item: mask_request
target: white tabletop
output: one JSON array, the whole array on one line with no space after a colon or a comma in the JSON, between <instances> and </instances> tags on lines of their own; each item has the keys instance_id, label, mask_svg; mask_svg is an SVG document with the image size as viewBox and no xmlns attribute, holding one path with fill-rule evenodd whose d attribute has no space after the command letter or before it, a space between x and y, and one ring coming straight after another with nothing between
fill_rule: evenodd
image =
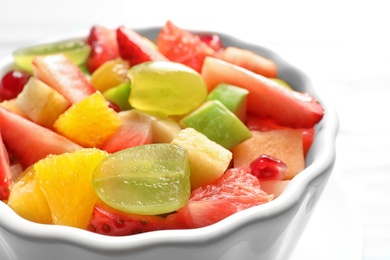
<instances>
[{"instance_id":1,"label":"white tabletop","mask_svg":"<svg viewBox=\"0 0 390 260\"><path fill-rule=\"evenodd\" d=\"M42 0L20 0L4 1L0 1L0 59L16 48L55 35L77 31L88 31L93 24L100 24L109 27L124 25L131 27L162 26L168 18L181 27L195 29L224 32L253 43L266 42L278 49L286 58L306 72L315 83L319 94L325 97L337 110L340 120L340 130L337 142L337 161L334 172L341 187L351 203L357 207L357 213L364 232L364 260L379 260L390 259L390 150L390 127L388 123L390 110L390 18L387 0L330 0L326 1L294 0L255 1L251 0L229 1L212 1L208 0L186 1L171 0L157 1L146 0L138 1L121 0L105 1L90 1L70 0L64 1Z\"/></svg>"}]
</instances>

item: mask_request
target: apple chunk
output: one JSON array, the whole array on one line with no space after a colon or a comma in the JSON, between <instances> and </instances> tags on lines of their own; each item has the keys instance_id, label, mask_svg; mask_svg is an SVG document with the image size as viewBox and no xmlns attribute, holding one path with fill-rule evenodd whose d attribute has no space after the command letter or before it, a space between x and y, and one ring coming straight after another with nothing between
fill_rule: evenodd
<instances>
[{"instance_id":1,"label":"apple chunk","mask_svg":"<svg viewBox=\"0 0 390 260\"><path fill-rule=\"evenodd\" d=\"M197 109L182 119L180 122L184 127L191 127L202 133L211 140L221 145L227 149L230 149L245 140L251 137L251 134L249 130L237 116L235 115L218 100L210 100L212 101L207 101Z\"/></svg>"}]
</instances>

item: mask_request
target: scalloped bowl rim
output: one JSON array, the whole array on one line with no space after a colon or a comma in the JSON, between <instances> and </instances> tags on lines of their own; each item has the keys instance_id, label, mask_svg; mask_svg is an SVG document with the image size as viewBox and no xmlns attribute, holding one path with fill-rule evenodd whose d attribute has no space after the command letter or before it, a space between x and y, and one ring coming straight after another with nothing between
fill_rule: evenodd
<instances>
[{"instance_id":1,"label":"scalloped bowl rim","mask_svg":"<svg viewBox=\"0 0 390 260\"><path fill-rule=\"evenodd\" d=\"M238 212L210 226L187 230L163 230L144 233L135 235L118 237L107 236L72 227L40 224L31 222L19 216L8 206L0 201L0 228L5 230L15 235L23 237L28 240L34 240L38 239L62 242L93 250L118 251L127 251L140 248L173 243L178 244L191 244L219 239L231 233L248 223L255 222L274 217L286 211L297 203L312 180L321 175L335 161L335 141L338 129L338 120L336 112L321 98L317 97L310 80L304 73L286 61L276 52L276 47L264 42L254 44L237 39L232 36L216 32L224 39L230 39L237 43L262 48L280 64L288 68L293 69L302 76L310 93L320 101L325 110L325 116L317 127L322 132L321 139L315 142L321 142L321 150L316 154L317 158L306 168L293 179L281 195L273 201ZM75 38L84 38L88 32L84 31L47 38L39 43ZM12 65L13 57L10 55L0 60L0 74ZM141 33L160 29L161 27L134 28ZM197 31L205 33L214 33L206 31Z\"/></svg>"}]
</instances>

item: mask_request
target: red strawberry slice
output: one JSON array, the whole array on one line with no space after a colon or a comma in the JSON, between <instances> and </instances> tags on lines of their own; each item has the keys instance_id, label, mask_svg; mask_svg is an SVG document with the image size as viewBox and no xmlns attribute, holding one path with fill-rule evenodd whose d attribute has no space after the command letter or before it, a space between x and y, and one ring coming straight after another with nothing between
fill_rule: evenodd
<instances>
[{"instance_id":1,"label":"red strawberry slice","mask_svg":"<svg viewBox=\"0 0 390 260\"><path fill-rule=\"evenodd\" d=\"M7 151L3 141L1 131L0 133L0 200L7 200L9 196L10 192L9 188L10 184L11 175L10 163Z\"/></svg>"},{"instance_id":2,"label":"red strawberry slice","mask_svg":"<svg viewBox=\"0 0 390 260\"><path fill-rule=\"evenodd\" d=\"M167 59L164 55L159 52L150 42L138 33L131 29L123 26L122 26L117 29L117 39L120 53L121 57L129 62L133 66L143 62L152 61L166 61Z\"/></svg>"},{"instance_id":3,"label":"red strawberry slice","mask_svg":"<svg viewBox=\"0 0 390 260\"><path fill-rule=\"evenodd\" d=\"M127 213L119 211L110 207L102 202L98 202L95 206L87 229L92 232L105 235L116 236L122 236L148 232L152 231L176 228L180 228L178 226L162 217L158 216L148 215L140 215Z\"/></svg>"},{"instance_id":4,"label":"red strawberry slice","mask_svg":"<svg viewBox=\"0 0 390 260\"><path fill-rule=\"evenodd\" d=\"M64 96L69 101L73 104L96 92L96 90L90 83L81 71L79 67L62 54L56 54L58 55L38 56L33 60L33 66L34 76L41 80Z\"/></svg>"},{"instance_id":5,"label":"red strawberry slice","mask_svg":"<svg viewBox=\"0 0 390 260\"><path fill-rule=\"evenodd\" d=\"M0 118L1 132L4 143L13 154L20 159L23 166L27 167L50 154L61 154L67 152L71 152L82 148L76 144L56 133L48 129L34 123L14 113L9 111L2 107L0 107Z\"/></svg>"},{"instance_id":6,"label":"red strawberry slice","mask_svg":"<svg viewBox=\"0 0 390 260\"><path fill-rule=\"evenodd\" d=\"M212 184L206 185L194 190L191 195L189 202L182 208L178 212L167 217L168 220L173 221L189 228L203 227L217 222L239 211L258 205L265 203L272 200L273 196L265 193L260 187L260 182L255 176L251 174L251 169L247 166L243 167L229 169L224 175Z\"/></svg>"},{"instance_id":7,"label":"red strawberry slice","mask_svg":"<svg viewBox=\"0 0 390 260\"><path fill-rule=\"evenodd\" d=\"M204 62L202 70L202 75L210 91L216 86L221 83L225 83L235 85L247 89L249 92L247 102L247 110L249 115L265 119L269 119L280 125L295 128L312 128L321 120L324 114L323 108L318 101L307 93L302 93L288 89L263 76L241 67L217 58L207 57Z\"/></svg>"},{"instance_id":8,"label":"red strawberry slice","mask_svg":"<svg viewBox=\"0 0 390 260\"><path fill-rule=\"evenodd\" d=\"M92 73L105 62L111 60L115 59L120 57L115 30L109 29L99 25L94 25L91 29L90 33L87 38L86 42L90 45L91 51L87 61L87 67L91 74Z\"/></svg>"},{"instance_id":9,"label":"red strawberry slice","mask_svg":"<svg viewBox=\"0 0 390 260\"><path fill-rule=\"evenodd\" d=\"M205 57L210 56L219 56L219 51L217 51L208 45L209 42L204 36L202 41L202 38L198 35L191 33L188 31L180 28L175 25L170 21L168 21L158 34L157 43L158 48L162 54L170 60L176 62L182 63L200 72L204 61Z\"/></svg>"}]
</instances>

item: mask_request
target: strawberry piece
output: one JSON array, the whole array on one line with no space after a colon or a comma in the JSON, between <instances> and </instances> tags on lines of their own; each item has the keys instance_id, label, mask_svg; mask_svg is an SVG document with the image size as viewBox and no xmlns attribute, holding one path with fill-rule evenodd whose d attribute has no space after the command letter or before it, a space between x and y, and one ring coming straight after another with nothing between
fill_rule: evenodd
<instances>
[{"instance_id":1,"label":"strawberry piece","mask_svg":"<svg viewBox=\"0 0 390 260\"><path fill-rule=\"evenodd\" d=\"M133 66L143 62L152 61L165 61L168 59L157 50L155 46L142 36L133 30L126 27L122 26L117 29L117 38L119 49L120 54L123 59L129 61L130 65Z\"/></svg>"},{"instance_id":2,"label":"strawberry piece","mask_svg":"<svg viewBox=\"0 0 390 260\"><path fill-rule=\"evenodd\" d=\"M24 118L0 106L0 118L1 132L4 143L13 154L20 159L23 166L27 167L50 154L61 154L67 152L71 152L81 148L81 147L60 135L50 130Z\"/></svg>"},{"instance_id":3,"label":"strawberry piece","mask_svg":"<svg viewBox=\"0 0 390 260\"><path fill-rule=\"evenodd\" d=\"M90 45L91 51L87 61L87 67L91 74L92 73L105 62L111 60L115 59L120 57L115 30L109 29L99 25L94 25L91 29L90 33L87 38L86 42Z\"/></svg>"},{"instance_id":4,"label":"strawberry piece","mask_svg":"<svg viewBox=\"0 0 390 260\"><path fill-rule=\"evenodd\" d=\"M249 92L247 102L247 110L249 115L265 119L269 119L280 125L295 128L312 128L323 118L324 112L323 108L318 101L307 93L303 93L288 89L263 76L241 67L217 58L207 57L204 62L202 70L202 75L208 87L209 92L221 83L225 83L235 85L247 89Z\"/></svg>"},{"instance_id":5,"label":"strawberry piece","mask_svg":"<svg viewBox=\"0 0 390 260\"><path fill-rule=\"evenodd\" d=\"M79 68L63 54L56 54L58 55L42 56L37 56L33 61L33 66L34 76L41 80L64 96L72 104L76 103L88 96L96 92L95 88L90 83Z\"/></svg>"},{"instance_id":6,"label":"strawberry piece","mask_svg":"<svg viewBox=\"0 0 390 260\"><path fill-rule=\"evenodd\" d=\"M249 166L251 170L252 175L256 176L260 181L279 180L283 180L286 174L287 169L287 165L282 161L278 159L271 156L267 155L264 154L252 161Z\"/></svg>"},{"instance_id":7,"label":"strawberry piece","mask_svg":"<svg viewBox=\"0 0 390 260\"><path fill-rule=\"evenodd\" d=\"M211 184L203 186L194 190L191 194L190 199L187 204L176 213L170 215L166 218L188 228L195 228L207 226L217 222L239 211L258 205L265 203L273 199L273 196L267 194L261 189L259 180L251 174L251 169L246 166L241 167L232 168L225 172L221 177Z\"/></svg>"},{"instance_id":8,"label":"strawberry piece","mask_svg":"<svg viewBox=\"0 0 390 260\"><path fill-rule=\"evenodd\" d=\"M219 52L218 52L208 45L212 41L208 41L204 36L202 41L200 36L189 32L189 31L180 28L175 25L170 21L168 21L158 34L157 43L158 48L162 54L166 56L169 60L187 65L188 66L199 72L201 71L202 67L205 57L210 56L219 56Z\"/></svg>"},{"instance_id":9,"label":"strawberry piece","mask_svg":"<svg viewBox=\"0 0 390 260\"><path fill-rule=\"evenodd\" d=\"M7 151L3 141L1 131L0 133L0 200L7 200L9 196L10 192L10 188L9 190L11 175L12 175L10 167L10 163Z\"/></svg>"},{"instance_id":10,"label":"strawberry piece","mask_svg":"<svg viewBox=\"0 0 390 260\"><path fill-rule=\"evenodd\" d=\"M95 206L87 228L89 231L94 232L100 234L114 236L122 236L148 232L152 231L176 228L180 227L162 217L158 216L150 215L141 215L126 213L112 208L100 201L95 205Z\"/></svg>"}]
</instances>

